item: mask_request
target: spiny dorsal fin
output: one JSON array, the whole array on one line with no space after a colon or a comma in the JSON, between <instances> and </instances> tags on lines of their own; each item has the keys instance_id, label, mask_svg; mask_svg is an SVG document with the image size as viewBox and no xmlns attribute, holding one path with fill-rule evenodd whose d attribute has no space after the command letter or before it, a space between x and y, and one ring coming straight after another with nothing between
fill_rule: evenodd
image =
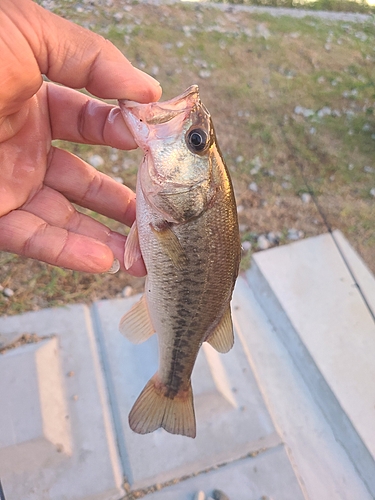
<instances>
[{"instance_id":1,"label":"spiny dorsal fin","mask_svg":"<svg viewBox=\"0 0 375 500\"><path fill-rule=\"evenodd\" d=\"M216 328L206 340L216 350L221 353L226 353L232 348L234 343L233 326L232 322L230 306L229 305L222 318Z\"/></svg>"},{"instance_id":2,"label":"spiny dorsal fin","mask_svg":"<svg viewBox=\"0 0 375 500\"><path fill-rule=\"evenodd\" d=\"M172 398L166 396L164 389L156 373L148 382L135 403L129 415L129 425L134 432L141 434L146 434L152 432L161 427L170 433L183 435L190 437L195 438L196 434L196 426L193 402L192 390L190 380L188 388L183 390Z\"/></svg>"},{"instance_id":3,"label":"spiny dorsal fin","mask_svg":"<svg viewBox=\"0 0 375 500\"><path fill-rule=\"evenodd\" d=\"M187 257L183 248L178 238L171 228L167 221L165 224L159 227L150 224L151 229L154 235L156 236L163 248L166 253L172 261L174 265L177 269L183 269L188 262Z\"/></svg>"},{"instance_id":4,"label":"spiny dorsal fin","mask_svg":"<svg viewBox=\"0 0 375 500\"><path fill-rule=\"evenodd\" d=\"M125 269L130 269L134 263L142 257L139 241L138 234L138 230L136 221L135 220L126 239L124 254L124 263Z\"/></svg>"},{"instance_id":5,"label":"spiny dorsal fin","mask_svg":"<svg viewBox=\"0 0 375 500\"><path fill-rule=\"evenodd\" d=\"M121 318L119 328L121 333L130 341L135 344L142 343L155 333L155 330L152 325L149 315L144 294L139 301Z\"/></svg>"}]
</instances>

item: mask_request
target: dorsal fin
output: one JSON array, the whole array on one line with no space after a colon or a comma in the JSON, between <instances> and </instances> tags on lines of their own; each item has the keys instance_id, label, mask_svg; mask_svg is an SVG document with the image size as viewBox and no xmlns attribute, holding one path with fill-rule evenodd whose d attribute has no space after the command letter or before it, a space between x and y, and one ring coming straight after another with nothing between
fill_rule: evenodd
<instances>
[{"instance_id":1,"label":"dorsal fin","mask_svg":"<svg viewBox=\"0 0 375 500\"><path fill-rule=\"evenodd\" d=\"M144 294L139 301L121 318L119 328L121 333L130 341L136 345L145 341L155 333L155 330L151 322L146 303Z\"/></svg>"},{"instance_id":2,"label":"dorsal fin","mask_svg":"<svg viewBox=\"0 0 375 500\"><path fill-rule=\"evenodd\" d=\"M234 342L233 327L231 315L231 310L229 305L222 318L219 323L215 329L206 340L216 350L221 353L225 353L229 351L233 346Z\"/></svg>"}]
</instances>

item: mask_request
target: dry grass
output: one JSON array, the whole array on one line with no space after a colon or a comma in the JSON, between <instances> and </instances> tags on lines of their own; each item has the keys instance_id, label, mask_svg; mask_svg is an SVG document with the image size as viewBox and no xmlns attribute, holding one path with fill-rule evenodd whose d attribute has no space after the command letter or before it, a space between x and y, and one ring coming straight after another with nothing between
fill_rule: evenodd
<instances>
[{"instance_id":1,"label":"dry grass","mask_svg":"<svg viewBox=\"0 0 375 500\"><path fill-rule=\"evenodd\" d=\"M374 95L375 28L373 24L358 25L350 23L324 21L311 18L297 19L221 11L206 7L183 4L154 6L137 4L131 6L116 0L111 7L99 2L83 4L83 12L77 12L75 3L62 0L56 3L55 11L111 39L135 65L156 76L163 86L165 99L176 95L193 83L199 83L202 99L213 116L219 143L233 177L240 213L242 237L252 242L254 251L258 235L278 230L284 244L288 229L296 228L311 236L324 232L327 228L313 203L303 204L299 195L310 190L314 193L331 226L341 230L375 273L375 199L369 192L375 185L374 150L375 146ZM14 289L15 295L8 299L0 295L0 314L12 314L42 307L118 296L129 282L139 291L143 280L132 280L125 273L114 276L94 276L70 272L6 254L0 254L0 285ZM139 153L115 152L106 148L61 144L85 159L97 152L105 159L103 171L134 187ZM294 113L297 105L315 113L309 117ZM317 112L327 106L332 112L322 117ZM253 192L248 187L251 182L256 182L259 191ZM112 221L108 221L112 228L125 231Z\"/></svg>"}]
</instances>

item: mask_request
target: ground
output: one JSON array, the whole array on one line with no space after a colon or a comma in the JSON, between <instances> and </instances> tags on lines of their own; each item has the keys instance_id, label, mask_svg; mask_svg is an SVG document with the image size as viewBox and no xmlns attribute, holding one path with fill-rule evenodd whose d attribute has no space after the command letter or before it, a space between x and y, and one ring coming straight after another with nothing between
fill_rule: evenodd
<instances>
[{"instance_id":1,"label":"ground","mask_svg":"<svg viewBox=\"0 0 375 500\"><path fill-rule=\"evenodd\" d=\"M341 230L371 269L375 273L375 122L374 118L375 100L375 26L372 20L360 24L309 17L301 19L240 12L230 8L224 11L202 5L186 4L162 5L130 4L120 0L70 1L42 1L45 7L110 39L135 65L156 77L162 84L165 99L175 96L195 82L199 85L202 100L211 112L219 144L233 179L239 215L241 235L245 250L242 267L249 266L252 253L268 246L288 243L292 239L316 235L337 228ZM42 263L0 252L0 284L8 292L0 294L0 314L12 314L44 307L121 296L127 285L126 294L142 290L143 279L135 279L122 272L116 275L91 275L55 268ZM134 188L137 169L141 156L139 151L130 153L106 148L59 142L58 146L66 148L93 164L97 154L103 161L99 169ZM128 229L91 212L96 217L122 233Z\"/></svg>"}]
</instances>

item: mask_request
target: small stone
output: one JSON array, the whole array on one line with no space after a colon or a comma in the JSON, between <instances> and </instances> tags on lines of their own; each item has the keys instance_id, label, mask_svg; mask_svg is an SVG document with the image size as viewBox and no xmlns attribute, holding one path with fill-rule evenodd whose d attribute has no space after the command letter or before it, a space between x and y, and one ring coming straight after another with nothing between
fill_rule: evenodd
<instances>
[{"instance_id":1,"label":"small stone","mask_svg":"<svg viewBox=\"0 0 375 500\"><path fill-rule=\"evenodd\" d=\"M294 112L295 114L304 116L306 118L313 116L315 114L313 110L311 109L305 108L301 106L297 106L294 108Z\"/></svg>"},{"instance_id":2,"label":"small stone","mask_svg":"<svg viewBox=\"0 0 375 500\"><path fill-rule=\"evenodd\" d=\"M270 247L270 243L266 236L262 234L257 239L257 247L261 250L265 250L269 248Z\"/></svg>"},{"instance_id":3,"label":"small stone","mask_svg":"<svg viewBox=\"0 0 375 500\"><path fill-rule=\"evenodd\" d=\"M125 298L126 298L130 297L133 293L133 288L129 285L127 286L125 286L122 292L122 296Z\"/></svg>"},{"instance_id":4,"label":"small stone","mask_svg":"<svg viewBox=\"0 0 375 500\"><path fill-rule=\"evenodd\" d=\"M330 108L326 106L322 108L317 112L318 117L321 118L325 116L327 116L331 115L331 108Z\"/></svg>"},{"instance_id":5,"label":"small stone","mask_svg":"<svg viewBox=\"0 0 375 500\"><path fill-rule=\"evenodd\" d=\"M292 228L288 230L287 238L290 240L298 240L302 238L303 238L304 234L303 231L298 230L294 228Z\"/></svg>"},{"instance_id":6,"label":"small stone","mask_svg":"<svg viewBox=\"0 0 375 500\"><path fill-rule=\"evenodd\" d=\"M212 492L212 496L214 500L230 500L228 496L222 491L220 490L216 490L216 489Z\"/></svg>"},{"instance_id":7,"label":"small stone","mask_svg":"<svg viewBox=\"0 0 375 500\"><path fill-rule=\"evenodd\" d=\"M353 170L354 168L354 164L349 164L348 167L349 170Z\"/></svg>"},{"instance_id":8,"label":"small stone","mask_svg":"<svg viewBox=\"0 0 375 500\"><path fill-rule=\"evenodd\" d=\"M124 14L121 12L116 12L113 16L113 17L116 22L120 22L123 18Z\"/></svg>"},{"instance_id":9,"label":"small stone","mask_svg":"<svg viewBox=\"0 0 375 500\"><path fill-rule=\"evenodd\" d=\"M113 176L112 179L121 184L124 184L124 179L123 181L122 177L118 176Z\"/></svg>"},{"instance_id":10,"label":"small stone","mask_svg":"<svg viewBox=\"0 0 375 500\"><path fill-rule=\"evenodd\" d=\"M280 239L280 234L273 231L272 231L267 234L267 238L270 243L274 245L279 243Z\"/></svg>"},{"instance_id":11,"label":"small stone","mask_svg":"<svg viewBox=\"0 0 375 500\"><path fill-rule=\"evenodd\" d=\"M72 399L75 401L79 400L78 399L78 395L74 394L76 395L73 395Z\"/></svg>"},{"instance_id":12,"label":"small stone","mask_svg":"<svg viewBox=\"0 0 375 500\"><path fill-rule=\"evenodd\" d=\"M312 197L310 193L303 193L302 192L301 197L302 202L306 204L311 202Z\"/></svg>"},{"instance_id":13,"label":"small stone","mask_svg":"<svg viewBox=\"0 0 375 500\"><path fill-rule=\"evenodd\" d=\"M310 134L313 135L316 133L316 129L315 127L311 127L309 131Z\"/></svg>"},{"instance_id":14,"label":"small stone","mask_svg":"<svg viewBox=\"0 0 375 500\"><path fill-rule=\"evenodd\" d=\"M251 182L248 187L249 187L250 190L254 192L257 192L258 191L258 187L256 183L255 182Z\"/></svg>"},{"instance_id":15,"label":"small stone","mask_svg":"<svg viewBox=\"0 0 375 500\"><path fill-rule=\"evenodd\" d=\"M114 153L111 153L109 158L111 162L112 161L115 162L117 161L119 156L117 152L112 152Z\"/></svg>"},{"instance_id":16,"label":"small stone","mask_svg":"<svg viewBox=\"0 0 375 500\"><path fill-rule=\"evenodd\" d=\"M152 67L150 72L152 76L156 77L159 73L159 67L155 65L153 66Z\"/></svg>"},{"instance_id":17,"label":"small stone","mask_svg":"<svg viewBox=\"0 0 375 500\"><path fill-rule=\"evenodd\" d=\"M184 46L184 42L182 41L177 41L175 45L176 45L177 48L182 48Z\"/></svg>"},{"instance_id":18,"label":"small stone","mask_svg":"<svg viewBox=\"0 0 375 500\"><path fill-rule=\"evenodd\" d=\"M237 162L235 163L242 163L244 161L244 157L242 155L238 155L240 156L237 156L235 161Z\"/></svg>"},{"instance_id":19,"label":"small stone","mask_svg":"<svg viewBox=\"0 0 375 500\"><path fill-rule=\"evenodd\" d=\"M205 493L203 491L199 491L195 494L194 499L195 500L205 500Z\"/></svg>"},{"instance_id":20,"label":"small stone","mask_svg":"<svg viewBox=\"0 0 375 500\"><path fill-rule=\"evenodd\" d=\"M249 241L245 241L243 242L242 243L242 248L244 252L247 252L251 250L252 246L251 242Z\"/></svg>"},{"instance_id":21,"label":"small stone","mask_svg":"<svg viewBox=\"0 0 375 500\"><path fill-rule=\"evenodd\" d=\"M99 168L99 167L104 165L104 159L99 155L91 155L88 160L89 164L93 166L95 168Z\"/></svg>"},{"instance_id":22,"label":"small stone","mask_svg":"<svg viewBox=\"0 0 375 500\"><path fill-rule=\"evenodd\" d=\"M372 188L370 191L370 195L374 197L375 197L375 188Z\"/></svg>"},{"instance_id":23,"label":"small stone","mask_svg":"<svg viewBox=\"0 0 375 500\"><path fill-rule=\"evenodd\" d=\"M67 374L68 377L73 377L75 373L73 372L75 371L69 371Z\"/></svg>"},{"instance_id":24,"label":"small stone","mask_svg":"<svg viewBox=\"0 0 375 500\"><path fill-rule=\"evenodd\" d=\"M14 295L14 291L12 289L8 288L4 288L3 290L3 294L4 296L9 298L13 296Z\"/></svg>"},{"instance_id":25,"label":"small stone","mask_svg":"<svg viewBox=\"0 0 375 500\"><path fill-rule=\"evenodd\" d=\"M290 189L292 186L290 182L286 181L283 181L281 185L283 189Z\"/></svg>"},{"instance_id":26,"label":"small stone","mask_svg":"<svg viewBox=\"0 0 375 500\"><path fill-rule=\"evenodd\" d=\"M374 168L369 166L365 166L364 168L364 172L369 173L374 173L375 171L375 169Z\"/></svg>"},{"instance_id":27,"label":"small stone","mask_svg":"<svg viewBox=\"0 0 375 500\"><path fill-rule=\"evenodd\" d=\"M199 73L199 77L203 79L209 78L211 75L211 71L206 69L202 70L200 70Z\"/></svg>"},{"instance_id":28,"label":"small stone","mask_svg":"<svg viewBox=\"0 0 375 500\"><path fill-rule=\"evenodd\" d=\"M238 205L237 208L237 213L242 213L244 210L244 206L242 205Z\"/></svg>"}]
</instances>

